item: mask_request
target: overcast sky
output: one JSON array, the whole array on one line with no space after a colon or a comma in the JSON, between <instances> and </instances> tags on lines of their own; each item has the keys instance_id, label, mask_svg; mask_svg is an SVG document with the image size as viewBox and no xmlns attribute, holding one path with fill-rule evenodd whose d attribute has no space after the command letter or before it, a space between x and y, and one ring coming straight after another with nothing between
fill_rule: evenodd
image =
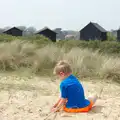
<instances>
[{"instance_id":1,"label":"overcast sky","mask_svg":"<svg viewBox=\"0 0 120 120\"><path fill-rule=\"evenodd\" d=\"M2 28L8 26L28 26L26 27L32 26L37 27L35 28L40 29L46 26L47 26L52 29L59 27L64 29L65 31L66 29L73 30L79 30L91 21L99 23L102 26L107 30L116 29L118 29L120 25L120 0L0 0L0 28Z\"/></svg>"}]
</instances>

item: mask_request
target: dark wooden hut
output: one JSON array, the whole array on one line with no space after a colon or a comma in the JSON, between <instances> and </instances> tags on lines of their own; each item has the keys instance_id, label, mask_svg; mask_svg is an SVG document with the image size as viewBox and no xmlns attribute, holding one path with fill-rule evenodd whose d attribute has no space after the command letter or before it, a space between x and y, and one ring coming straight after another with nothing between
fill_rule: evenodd
<instances>
[{"instance_id":1,"label":"dark wooden hut","mask_svg":"<svg viewBox=\"0 0 120 120\"><path fill-rule=\"evenodd\" d=\"M117 32L117 40L120 41L120 29L118 29Z\"/></svg>"},{"instance_id":2,"label":"dark wooden hut","mask_svg":"<svg viewBox=\"0 0 120 120\"><path fill-rule=\"evenodd\" d=\"M46 27L36 32L36 34L39 34L44 36L48 38L54 42L56 42L56 34L58 34L54 31Z\"/></svg>"},{"instance_id":3,"label":"dark wooden hut","mask_svg":"<svg viewBox=\"0 0 120 120\"><path fill-rule=\"evenodd\" d=\"M100 25L96 23L90 22L89 24L84 27L84 28L80 30L80 40L101 40L104 41L102 40L107 40L107 31L102 27Z\"/></svg>"},{"instance_id":4,"label":"dark wooden hut","mask_svg":"<svg viewBox=\"0 0 120 120\"><path fill-rule=\"evenodd\" d=\"M16 27L12 27L14 28L11 28L7 30L6 30L2 33L14 36L22 36L23 31Z\"/></svg>"}]
</instances>

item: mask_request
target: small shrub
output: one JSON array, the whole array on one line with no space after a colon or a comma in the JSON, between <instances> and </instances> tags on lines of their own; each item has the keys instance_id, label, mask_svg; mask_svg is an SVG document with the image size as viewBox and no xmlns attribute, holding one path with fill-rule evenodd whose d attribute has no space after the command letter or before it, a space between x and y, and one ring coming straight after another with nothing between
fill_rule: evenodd
<instances>
[{"instance_id":1,"label":"small shrub","mask_svg":"<svg viewBox=\"0 0 120 120\"><path fill-rule=\"evenodd\" d=\"M17 39L17 37L5 34L0 34L0 42L10 42Z\"/></svg>"},{"instance_id":2,"label":"small shrub","mask_svg":"<svg viewBox=\"0 0 120 120\"><path fill-rule=\"evenodd\" d=\"M107 40L110 41L117 41L117 36L116 38L113 34L112 36L112 33L108 32L107 35Z\"/></svg>"}]
</instances>

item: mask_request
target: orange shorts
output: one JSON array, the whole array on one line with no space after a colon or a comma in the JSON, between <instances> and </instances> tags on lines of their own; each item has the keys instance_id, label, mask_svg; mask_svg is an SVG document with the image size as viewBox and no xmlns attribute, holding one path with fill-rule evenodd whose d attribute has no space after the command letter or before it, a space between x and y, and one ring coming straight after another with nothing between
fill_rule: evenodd
<instances>
[{"instance_id":1,"label":"orange shorts","mask_svg":"<svg viewBox=\"0 0 120 120\"><path fill-rule=\"evenodd\" d=\"M66 108L66 106L64 106L63 111L70 113L74 113L85 112L89 112L87 111L91 110L92 106L93 106L93 102L91 101L90 100L90 105L84 108L75 108L77 109L71 108Z\"/></svg>"}]
</instances>

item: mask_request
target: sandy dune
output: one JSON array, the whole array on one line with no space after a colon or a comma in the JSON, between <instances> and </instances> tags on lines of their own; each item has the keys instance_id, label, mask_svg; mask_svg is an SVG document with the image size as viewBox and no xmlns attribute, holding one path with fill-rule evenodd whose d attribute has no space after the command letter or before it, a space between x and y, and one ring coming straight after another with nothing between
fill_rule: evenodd
<instances>
[{"instance_id":1,"label":"sandy dune","mask_svg":"<svg viewBox=\"0 0 120 120\"><path fill-rule=\"evenodd\" d=\"M57 100L57 96L59 96L59 81L55 82L56 81L51 81L50 78L28 77L30 78L10 75L1 75L0 78L0 120L44 120L44 118L48 115L50 108L55 101ZM56 117L55 118L55 114L51 115L48 119L49 120L96 120L120 120L120 86L114 83L108 83L102 82L96 81L98 82L91 82L93 81L87 82L82 82L82 83L85 89L86 95L87 96L88 96L92 93L97 93L99 94L102 88L102 91L101 98L97 101L95 106L89 113L71 114L61 113L57 113Z\"/></svg>"}]
</instances>

